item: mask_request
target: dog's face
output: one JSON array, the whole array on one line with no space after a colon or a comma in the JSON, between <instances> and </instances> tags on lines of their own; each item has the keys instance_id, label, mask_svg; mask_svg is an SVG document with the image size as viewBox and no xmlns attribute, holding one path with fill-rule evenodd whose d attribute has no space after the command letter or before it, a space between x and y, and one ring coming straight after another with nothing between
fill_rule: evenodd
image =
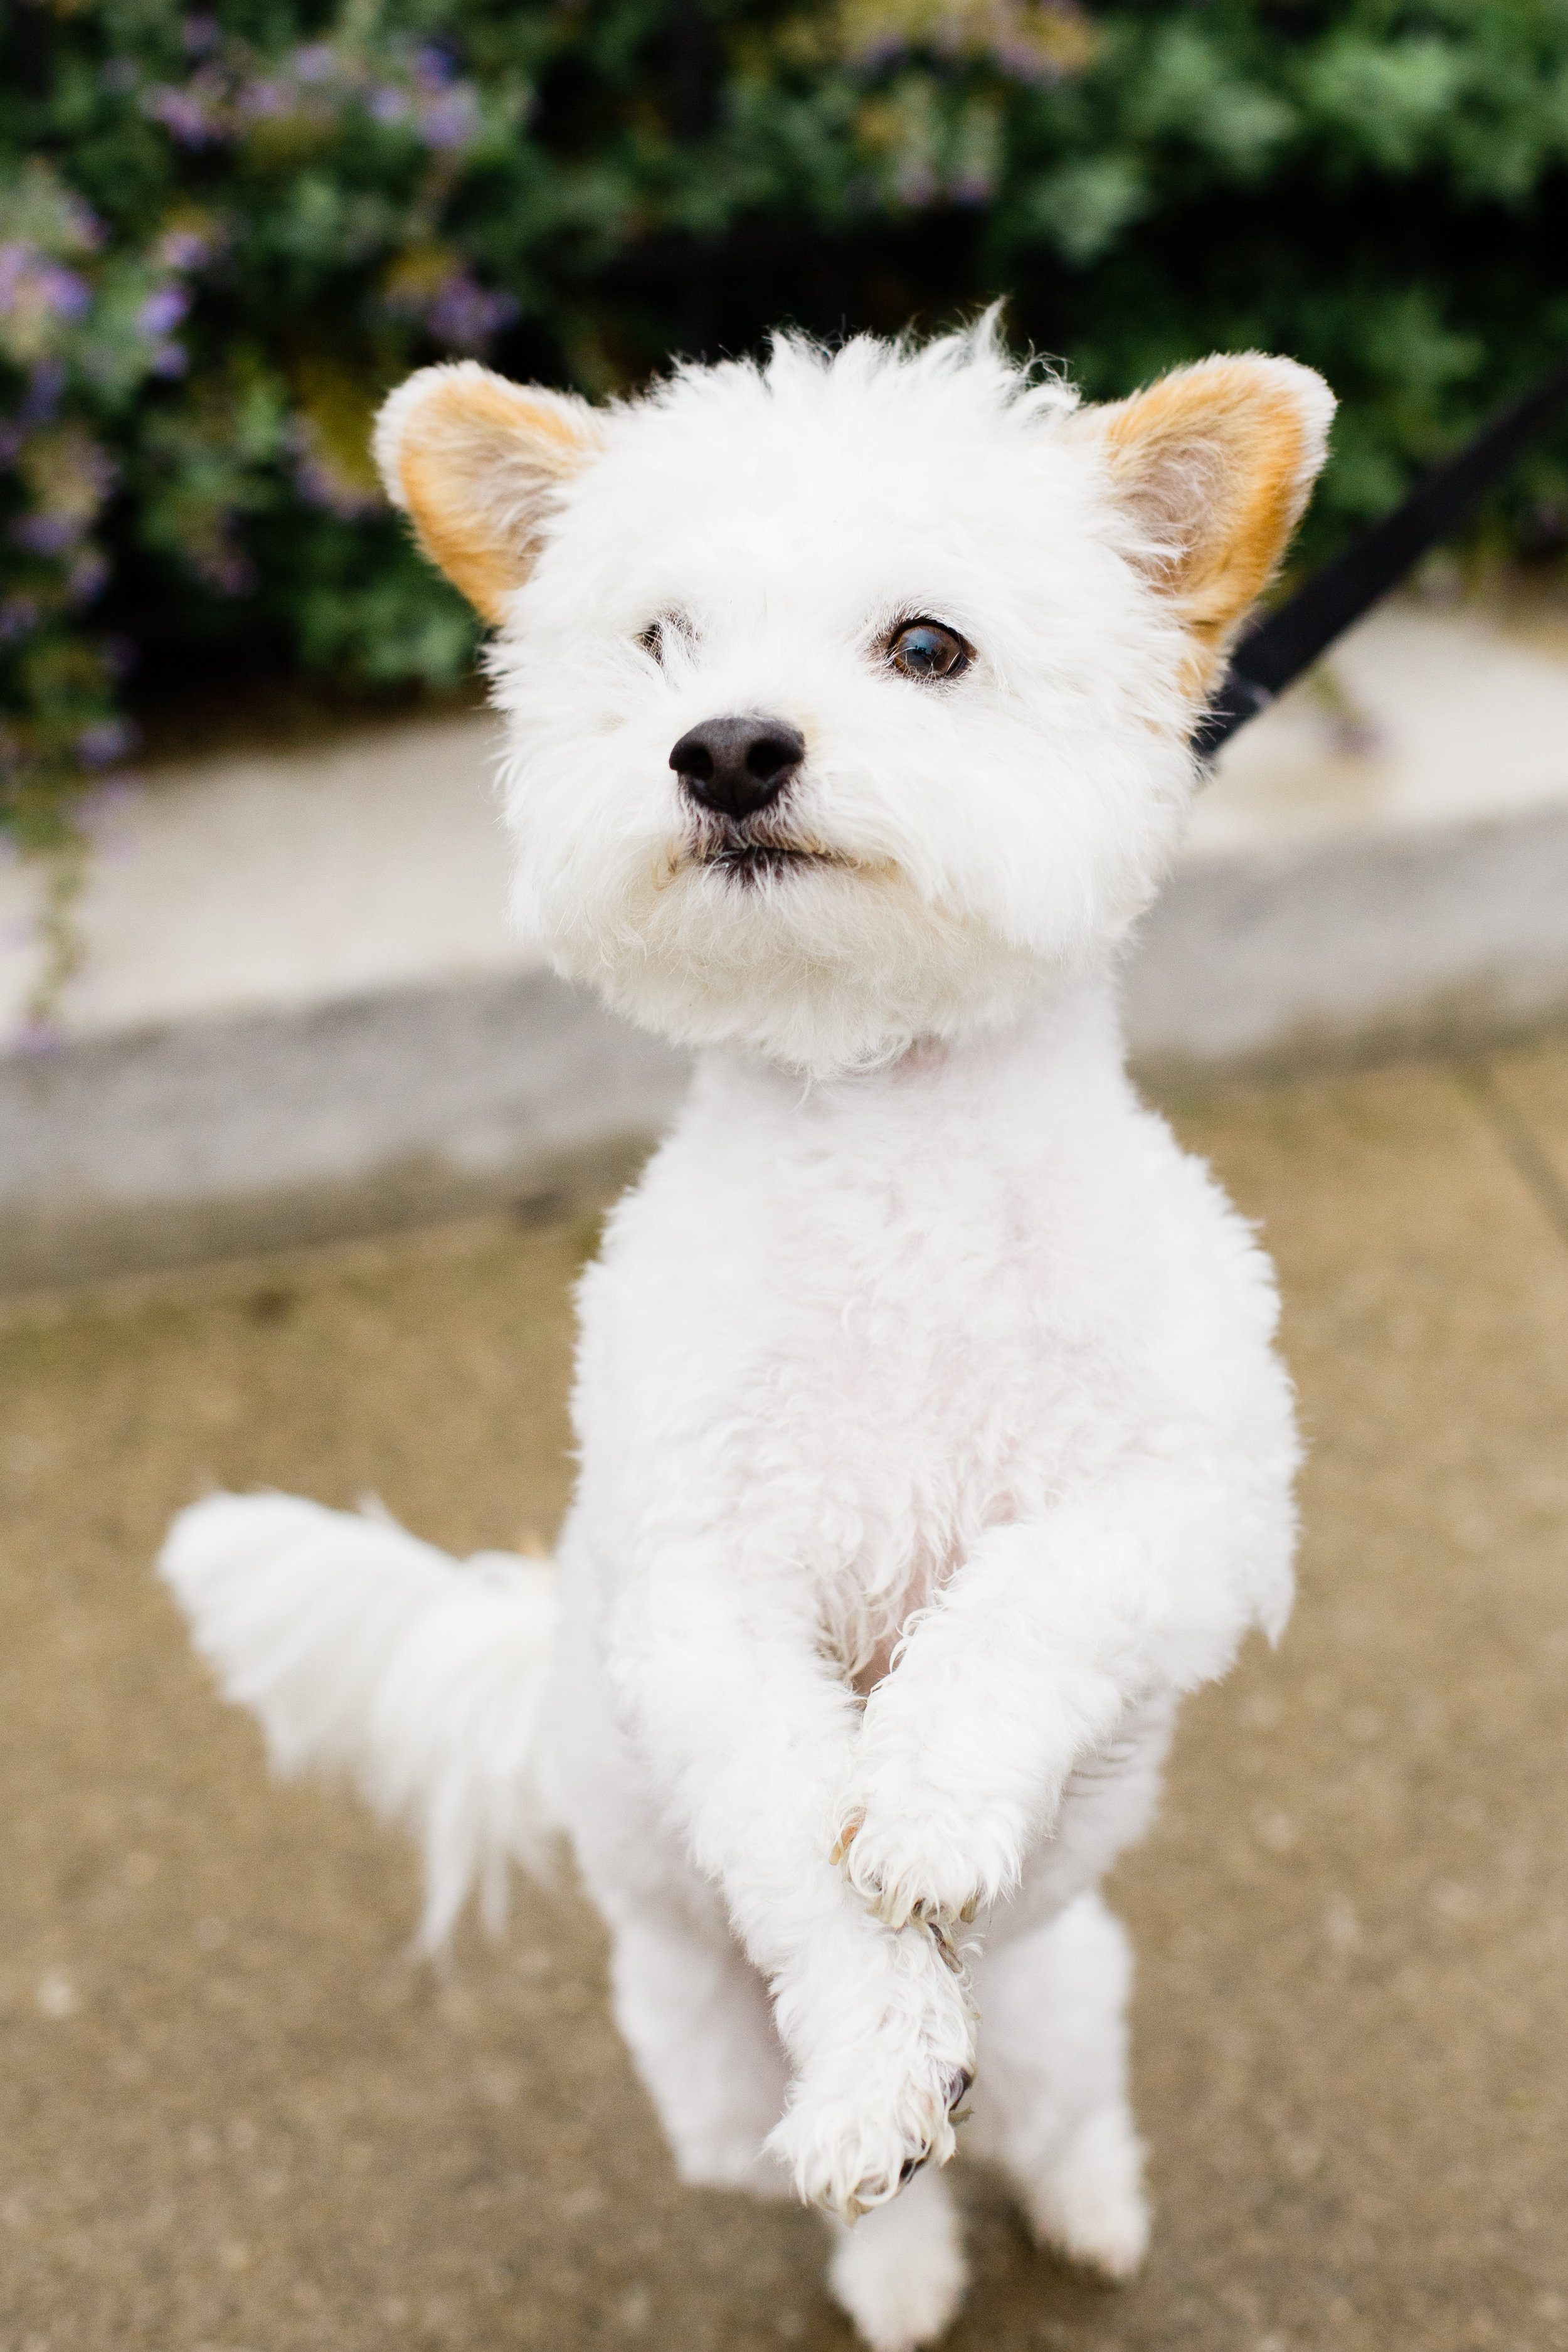
<instances>
[{"instance_id":1,"label":"dog's face","mask_svg":"<svg viewBox=\"0 0 1568 2352\"><path fill-rule=\"evenodd\" d=\"M745 1044L807 1071L829 1073L997 1017L1047 976L1080 972L1123 934L1157 887L1192 786L1186 735L1236 626L1272 572L1320 465L1332 401L1318 377L1282 360L1210 361L1111 409L1080 409L1059 383L1028 383L984 330L910 352L862 340L832 355L784 340L766 365L687 369L643 400L605 410L501 381L471 363L422 371L392 397L377 432L383 474L431 554L499 629L490 666L509 726L508 816L518 847L515 912L556 963L637 1018L684 1042Z\"/></svg>"}]
</instances>

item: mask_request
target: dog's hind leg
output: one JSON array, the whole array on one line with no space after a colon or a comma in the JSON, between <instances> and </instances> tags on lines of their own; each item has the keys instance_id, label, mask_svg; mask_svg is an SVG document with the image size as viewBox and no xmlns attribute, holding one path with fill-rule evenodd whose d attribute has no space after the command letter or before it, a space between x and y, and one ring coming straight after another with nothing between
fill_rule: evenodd
<instances>
[{"instance_id":1,"label":"dog's hind leg","mask_svg":"<svg viewBox=\"0 0 1568 2352\"><path fill-rule=\"evenodd\" d=\"M617 1715L600 1652L593 1563L574 1555L558 1648L553 1714L554 1769L582 1875L611 1936L611 1980L615 2015L684 2181L778 2198L792 2194L788 2172L762 2147L784 2111L788 2071L763 1983L732 1937L721 1900L662 1821ZM572 1556L570 1529L563 1547Z\"/></svg>"},{"instance_id":2,"label":"dog's hind leg","mask_svg":"<svg viewBox=\"0 0 1568 2352\"><path fill-rule=\"evenodd\" d=\"M1130 1945L1122 1925L1091 1889L1043 1926L994 1946L976 1969L976 1995L984 2018L983 2062L973 2095L970 2147L1002 2166L1041 2242L1113 2278L1130 2277L1145 2252L1149 2224L1142 2179L1142 2152L1128 2102L1125 2008L1132 1973Z\"/></svg>"},{"instance_id":3,"label":"dog's hind leg","mask_svg":"<svg viewBox=\"0 0 1568 2352\"><path fill-rule=\"evenodd\" d=\"M852 2229L835 2220L832 2225L837 2242L827 2273L830 2290L873 2352L908 2352L935 2341L955 2315L967 2279L958 2211L946 2175L929 2167L918 2173L895 2200L871 2210Z\"/></svg>"},{"instance_id":4,"label":"dog's hind leg","mask_svg":"<svg viewBox=\"0 0 1568 2352\"><path fill-rule=\"evenodd\" d=\"M614 1936L611 1972L616 2019L654 2103L681 2179L690 2185L746 2189L760 2197L788 2198L794 2191L786 2170L762 2147L783 2111L787 2084L785 2063L762 1980L730 1937L721 1919L706 1933L694 1922L618 1907L623 1914Z\"/></svg>"}]
</instances>

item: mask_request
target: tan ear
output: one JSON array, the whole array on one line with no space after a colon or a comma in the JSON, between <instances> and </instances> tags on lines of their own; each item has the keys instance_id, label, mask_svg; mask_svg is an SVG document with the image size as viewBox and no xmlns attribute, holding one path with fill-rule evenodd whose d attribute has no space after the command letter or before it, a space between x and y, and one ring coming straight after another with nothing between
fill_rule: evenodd
<instances>
[{"instance_id":1,"label":"tan ear","mask_svg":"<svg viewBox=\"0 0 1568 2352\"><path fill-rule=\"evenodd\" d=\"M574 396L510 383L470 361L428 367L410 377L384 403L376 420L373 449L388 497L411 516L420 546L486 619L494 625L504 619L510 593L525 581L537 555L541 526L563 484L597 454L602 445L599 422L588 404Z\"/></svg>"},{"instance_id":2,"label":"tan ear","mask_svg":"<svg viewBox=\"0 0 1568 2352\"><path fill-rule=\"evenodd\" d=\"M1211 359L1173 373L1125 402L1081 412L1073 427L1091 434L1103 445L1112 495L1135 525L1137 557L1157 585L1175 601L1195 642L1194 688L1202 691L1218 670L1232 635L1274 574L1325 457L1335 398L1318 373L1289 360L1248 354Z\"/></svg>"}]
</instances>

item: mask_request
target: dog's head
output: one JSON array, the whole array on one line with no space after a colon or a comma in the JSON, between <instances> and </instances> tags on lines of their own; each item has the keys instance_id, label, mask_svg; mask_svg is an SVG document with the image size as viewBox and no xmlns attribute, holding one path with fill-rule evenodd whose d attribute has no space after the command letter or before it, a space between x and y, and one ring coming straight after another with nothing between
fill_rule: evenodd
<instances>
[{"instance_id":1,"label":"dog's head","mask_svg":"<svg viewBox=\"0 0 1568 2352\"><path fill-rule=\"evenodd\" d=\"M562 971L594 983L620 1009L679 1040L745 1044L811 1072L839 1070L997 1016L1047 975L1081 972L1122 936L1158 886L1192 785L1187 734L1237 627L1274 570L1321 461L1332 400L1319 376L1289 362L1256 356L1209 360L1112 407L1080 408L1068 388L1011 364L989 323L917 350L859 339L831 353L784 337L766 363L685 368L642 399L605 408L503 381L471 362L423 370L391 397L377 427L381 469L427 551L498 630L490 667L509 727L508 812L518 851L514 910Z\"/></svg>"}]
</instances>

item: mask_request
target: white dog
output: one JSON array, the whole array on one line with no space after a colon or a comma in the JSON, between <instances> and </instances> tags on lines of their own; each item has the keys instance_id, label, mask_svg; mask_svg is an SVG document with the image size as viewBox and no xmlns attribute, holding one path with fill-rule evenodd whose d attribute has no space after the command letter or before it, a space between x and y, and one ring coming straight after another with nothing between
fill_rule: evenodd
<instances>
[{"instance_id":1,"label":"white dog","mask_svg":"<svg viewBox=\"0 0 1568 2352\"><path fill-rule=\"evenodd\" d=\"M1102 409L1008 362L989 322L922 349L779 340L767 364L685 368L645 397L600 410L458 363L419 373L387 403L377 435L384 478L428 551L493 625L518 921L563 971L700 1056L691 1097L584 1276L575 1405L583 1475L554 1569L494 1556L458 1566L388 1523L279 1496L211 1497L176 1522L163 1564L228 1694L257 1708L279 1768L338 1766L423 1832L437 1937L479 1877L495 1910L509 1866L563 1822L613 1937L616 2012L686 2179L795 2191L838 2217L832 2287L879 2352L930 2342L957 2307L964 2265L942 2168L973 2075L969 2147L1001 2166L1043 2240L1118 2277L1137 2265L1148 2230L1125 2074L1129 1951L1096 1882L1150 1818L1177 1694L1225 1671L1249 1624L1277 1634L1289 1607L1296 1447L1269 1267L1246 1227L1124 1078L1113 982L1118 953L1167 865L1194 781L1187 735L1236 627L1272 572L1321 463L1332 400L1315 373L1258 355L1211 360Z\"/></svg>"}]
</instances>

